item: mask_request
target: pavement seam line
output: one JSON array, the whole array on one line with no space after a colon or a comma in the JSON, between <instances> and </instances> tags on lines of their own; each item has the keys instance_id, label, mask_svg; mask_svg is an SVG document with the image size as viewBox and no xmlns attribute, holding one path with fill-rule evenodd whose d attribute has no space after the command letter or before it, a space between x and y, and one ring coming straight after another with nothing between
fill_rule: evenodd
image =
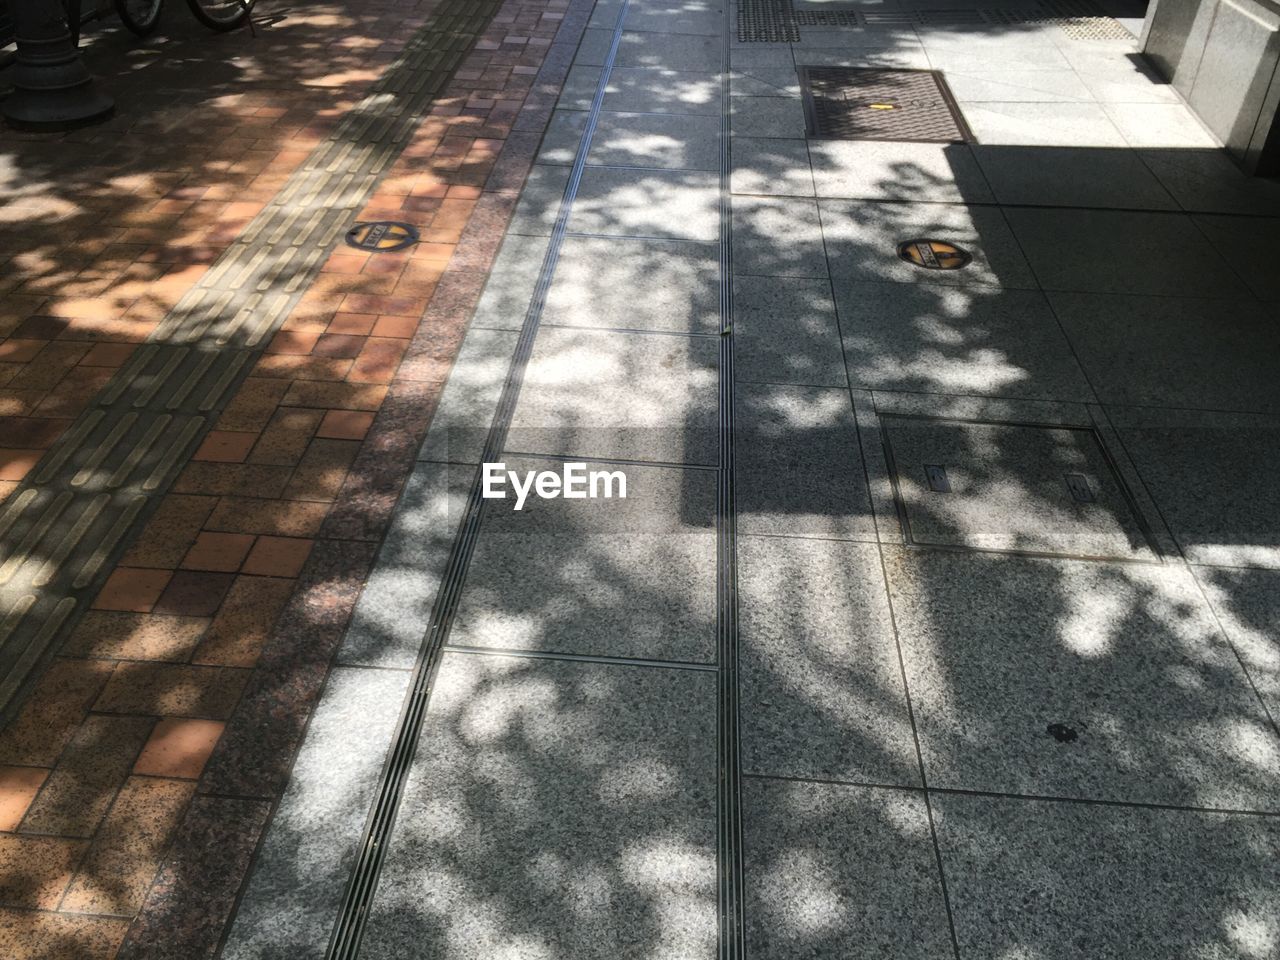
<instances>
[{"instance_id":1,"label":"pavement seam line","mask_svg":"<svg viewBox=\"0 0 1280 960\"><path fill-rule=\"evenodd\" d=\"M426 711L476 539L483 506L481 472L478 467L472 479L468 498L412 672L409 688L382 771L378 791L370 811L326 953L326 960L355 960L358 956L400 804L426 716ZM623 0L612 28L611 43L597 86L540 271L481 456L481 463L499 459L555 269L621 40L630 0Z\"/></svg>"}]
</instances>

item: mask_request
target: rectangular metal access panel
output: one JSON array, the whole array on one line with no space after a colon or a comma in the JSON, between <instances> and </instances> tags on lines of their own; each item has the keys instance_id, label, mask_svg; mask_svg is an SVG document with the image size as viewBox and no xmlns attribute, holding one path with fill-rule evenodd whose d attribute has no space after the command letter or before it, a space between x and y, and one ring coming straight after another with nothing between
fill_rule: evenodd
<instances>
[{"instance_id":1,"label":"rectangular metal access panel","mask_svg":"<svg viewBox=\"0 0 1280 960\"><path fill-rule=\"evenodd\" d=\"M799 67L809 138L948 143L970 142L974 140L945 81L938 72L926 70L826 67Z\"/></svg>"}]
</instances>

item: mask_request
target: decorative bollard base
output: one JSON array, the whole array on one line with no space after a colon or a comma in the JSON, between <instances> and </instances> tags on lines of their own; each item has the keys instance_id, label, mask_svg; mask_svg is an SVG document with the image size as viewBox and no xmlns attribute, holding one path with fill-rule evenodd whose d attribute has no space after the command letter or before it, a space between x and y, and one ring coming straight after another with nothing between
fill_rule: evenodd
<instances>
[{"instance_id":1,"label":"decorative bollard base","mask_svg":"<svg viewBox=\"0 0 1280 960\"><path fill-rule=\"evenodd\" d=\"M60 4L55 0L15 0L10 4L18 50L12 78L14 90L0 105L0 112L10 126L31 130L62 130L95 122L110 116L114 106L112 99L97 89L72 42Z\"/></svg>"}]
</instances>

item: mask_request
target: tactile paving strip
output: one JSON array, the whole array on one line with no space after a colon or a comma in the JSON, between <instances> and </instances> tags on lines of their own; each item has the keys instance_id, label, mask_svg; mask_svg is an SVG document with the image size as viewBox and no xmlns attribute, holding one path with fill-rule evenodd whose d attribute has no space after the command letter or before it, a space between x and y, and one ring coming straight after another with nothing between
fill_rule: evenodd
<instances>
[{"instance_id":1,"label":"tactile paving strip","mask_svg":"<svg viewBox=\"0 0 1280 960\"><path fill-rule=\"evenodd\" d=\"M979 24L1047 24L1057 26L1074 39L1133 39L1132 35L1121 25L1084 0L1044 0L1034 5L1004 8L935 9L870 12L851 8L818 10L794 8L793 0L737 0L737 39L741 42L803 42L800 27L898 28L904 27Z\"/></svg>"},{"instance_id":2,"label":"tactile paving strip","mask_svg":"<svg viewBox=\"0 0 1280 960\"><path fill-rule=\"evenodd\" d=\"M736 27L738 42L795 42L801 39L791 0L738 0L736 10L737 16Z\"/></svg>"},{"instance_id":3,"label":"tactile paving strip","mask_svg":"<svg viewBox=\"0 0 1280 960\"><path fill-rule=\"evenodd\" d=\"M924 70L802 67L800 75L810 138L934 142L965 142L972 138L946 85L938 73Z\"/></svg>"},{"instance_id":4,"label":"tactile paving strip","mask_svg":"<svg viewBox=\"0 0 1280 960\"><path fill-rule=\"evenodd\" d=\"M185 295L86 411L45 455L0 510L0 712L8 713L25 681L46 658L60 631L95 593L130 531L168 486L316 275L334 244L339 242L380 178L408 142L420 118L497 11L501 0L446 0L362 100L340 122L192 290Z\"/></svg>"}]
</instances>

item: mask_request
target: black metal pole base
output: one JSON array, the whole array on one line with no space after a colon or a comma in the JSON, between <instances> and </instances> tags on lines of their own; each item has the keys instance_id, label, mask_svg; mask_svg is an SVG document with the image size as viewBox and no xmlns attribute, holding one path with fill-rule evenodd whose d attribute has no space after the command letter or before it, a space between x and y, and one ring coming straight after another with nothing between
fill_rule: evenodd
<instances>
[{"instance_id":1,"label":"black metal pole base","mask_svg":"<svg viewBox=\"0 0 1280 960\"><path fill-rule=\"evenodd\" d=\"M99 121L109 116L114 106L112 99L97 89L73 44L58 0L12 0L10 7L15 29L17 56L12 75L14 90L0 105L0 113L12 127L29 130L62 130Z\"/></svg>"}]
</instances>

